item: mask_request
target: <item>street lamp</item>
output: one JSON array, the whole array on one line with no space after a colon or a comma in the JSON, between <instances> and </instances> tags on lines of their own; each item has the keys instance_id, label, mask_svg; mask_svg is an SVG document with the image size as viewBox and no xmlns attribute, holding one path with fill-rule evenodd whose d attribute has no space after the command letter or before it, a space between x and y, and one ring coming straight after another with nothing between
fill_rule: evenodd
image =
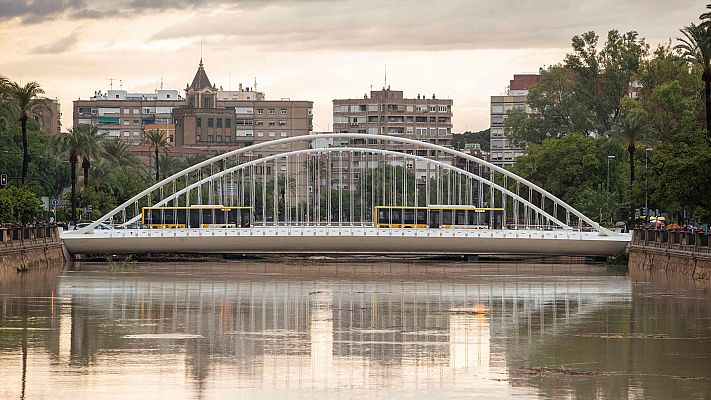
<instances>
[{"instance_id":1,"label":"street lamp","mask_svg":"<svg viewBox=\"0 0 711 400\"><path fill-rule=\"evenodd\" d=\"M645 151L645 213L647 217L649 213L648 204L648 166L649 152L654 150L651 148L646 148Z\"/></svg>"},{"instance_id":2,"label":"street lamp","mask_svg":"<svg viewBox=\"0 0 711 400\"><path fill-rule=\"evenodd\" d=\"M616 157L613 155L608 155L607 160L607 205L609 208L609 203L610 191L609 187L610 179L610 161Z\"/></svg>"}]
</instances>

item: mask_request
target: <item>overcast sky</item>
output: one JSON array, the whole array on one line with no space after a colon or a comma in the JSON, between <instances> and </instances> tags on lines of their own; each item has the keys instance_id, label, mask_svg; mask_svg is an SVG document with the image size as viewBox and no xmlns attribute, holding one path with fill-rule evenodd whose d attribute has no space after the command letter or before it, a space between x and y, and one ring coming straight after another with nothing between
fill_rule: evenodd
<instances>
[{"instance_id":1,"label":"overcast sky","mask_svg":"<svg viewBox=\"0 0 711 400\"><path fill-rule=\"evenodd\" d=\"M698 20L706 2L695 0L480 0L377 1L261 0L225 1L213 0L0 0L0 74L16 81L38 80L49 96L59 98L62 105L64 129L71 127L72 100L91 97L95 90L108 90L110 77L123 82L123 88L132 91L153 91L162 79L164 89L183 89L193 76L202 52L209 79L225 89L236 89L239 82L252 87L256 76L259 90L272 99L287 98L314 101L314 130L328 130L332 122L331 99L361 97L372 88L377 89L384 85L384 64L390 88L404 91L407 98L422 94L454 99L454 131L487 129L489 96L502 94L513 74L538 71L539 67L560 62L569 48L571 36L593 29L604 38L607 29L636 30L653 45L678 37L678 28Z\"/></svg>"}]
</instances>

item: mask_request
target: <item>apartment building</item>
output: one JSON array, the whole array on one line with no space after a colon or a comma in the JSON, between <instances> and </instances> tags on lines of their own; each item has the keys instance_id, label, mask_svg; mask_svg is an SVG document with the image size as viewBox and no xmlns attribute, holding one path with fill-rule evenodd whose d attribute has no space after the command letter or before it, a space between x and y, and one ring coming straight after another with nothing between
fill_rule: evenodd
<instances>
[{"instance_id":1,"label":"apartment building","mask_svg":"<svg viewBox=\"0 0 711 400\"><path fill-rule=\"evenodd\" d=\"M174 108L184 105L184 100L179 94L179 90L158 90L152 93L132 93L125 90L109 90L105 93L98 91L87 100L74 100L73 105L73 126L84 124L98 125L100 134L135 145L141 144L144 131L158 127L167 131L174 131L172 112Z\"/></svg>"},{"instance_id":2,"label":"apartment building","mask_svg":"<svg viewBox=\"0 0 711 400\"><path fill-rule=\"evenodd\" d=\"M510 142L506 137L504 126L504 121L508 112L513 109L520 109L530 114L531 110L527 103L527 97L529 88L539 81L540 75L536 74L515 74L513 79L509 83L506 96L491 96L490 123L491 134L490 145L490 154L491 162L498 166L505 166L514 164L516 159L524 153L524 149Z\"/></svg>"},{"instance_id":3,"label":"apartment building","mask_svg":"<svg viewBox=\"0 0 711 400\"><path fill-rule=\"evenodd\" d=\"M333 100L333 131L337 133L363 133L396 136L401 136L447 147L451 147L452 141L452 115L453 99L439 99L434 94L429 98L423 95L419 95L415 98L405 98L403 91L393 90L389 88L370 92L370 97L366 94L363 98L341 99ZM451 164L452 160L451 156L434 151L419 150L418 154ZM420 178L426 176L426 169L420 168L414 162L407 165ZM411 152L410 146L399 144L391 144L387 149L396 151Z\"/></svg>"},{"instance_id":4,"label":"apartment building","mask_svg":"<svg viewBox=\"0 0 711 400\"><path fill-rule=\"evenodd\" d=\"M74 100L73 125L86 124L98 125L102 134L140 146L144 131L158 129L164 132L172 146L203 148L207 152L223 151L280 138L308 134L313 127L312 102L287 99L267 100L264 94L253 88L239 86L239 90L233 91L220 89L210 81L201 59L193 80L185 89L185 98L176 90L158 90L152 93L131 93L124 90L110 90L105 93L98 91L89 100ZM267 152L277 153L289 150L289 146L275 146L267 147Z\"/></svg>"},{"instance_id":5,"label":"apartment building","mask_svg":"<svg viewBox=\"0 0 711 400\"><path fill-rule=\"evenodd\" d=\"M38 122L40 123L43 130L48 133L53 135L61 132L61 110L59 101L55 99L50 99L49 101L48 108L44 109L45 108L40 109L37 118Z\"/></svg>"}]
</instances>

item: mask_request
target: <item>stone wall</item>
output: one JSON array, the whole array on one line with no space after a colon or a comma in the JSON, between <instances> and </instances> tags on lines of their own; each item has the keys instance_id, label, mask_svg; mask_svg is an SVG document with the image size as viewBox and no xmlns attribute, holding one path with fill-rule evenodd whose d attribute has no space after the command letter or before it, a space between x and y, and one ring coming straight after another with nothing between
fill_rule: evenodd
<instances>
[{"instance_id":1,"label":"stone wall","mask_svg":"<svg viewBox=\"0 0 711 400\"><path fill-rule=\"evenodd\" d=\"M629 270L632 272L641 271L664 272L668 274L680 275L695 279L711 280L711 254L707 253L699 253L688 251L635 245L631 245L629 249Z\"/></svg>"},{"instance_id":2,"label":"stone wall","mask_svg":"<svg viewBox=\"0 0 711 400\"><path fill-rule=\"evenodd\" d=\"M60 242L53 242L51 243L45 243L5 248L0 248L0 273L3 274L9 271L14 272L21 268L32 269L42 267L47 267L64 261L63 255Z\"/></svg>"}]
</instances>

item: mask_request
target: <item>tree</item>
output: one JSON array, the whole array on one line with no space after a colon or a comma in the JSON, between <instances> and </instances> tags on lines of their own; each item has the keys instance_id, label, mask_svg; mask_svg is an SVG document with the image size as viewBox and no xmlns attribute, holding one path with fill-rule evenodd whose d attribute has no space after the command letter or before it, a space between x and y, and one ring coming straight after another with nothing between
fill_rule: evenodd
<instances>
[{"instance_id":1,"label":"tree","mask_svg":"<svg viewBox=\"0 0 711 400\"><path fill-rule=\"evenodd\" d=\"M108 163L115 168L122 167L134 166L138 165L138 159L135 154L130 152L130 146L125 142L118 140L106 140L101 143L101 157Z\"/></svg>"},{"instance_id":2,"label":"tree","mask_svg":"<svg viewBox=\"0 0 711 400\"><path fill-rule=\"evenodd\" d=\"M76 166L80 155L84 153L83 147L85 140L82 129L69 129L69 131L61 133L55 136L52 145L55 153L61 157L67 157L69 161L70 165L71 197L71 213L72 221L76 222L76 210L77 206L76 185Z\"/></svg>"},{"instance_id":3,"label":"tree","mask_svg":"<svg viewBox=\"0 0 711 400\"><path fill-rule=\"evenodd\" d=\"M159 170L161 171L161 176L164 178L171 175L175 173L181 169L181 162L175 157L171 153L160 154L158 161Z\"/></svg>"},{"instance_id":4,"label":"tree","mask_svg":"<svg viewBox=\"0 0 711 400\"><path fill-rule=\"evenodd\" d=\"M681 52L681 59L693 65L699 65L702 69L702 73L701 78L704 84L705 114L706 130L705 137L708 139L710 135L711 125L711 32L708 24L699 26L692 23L680 30L685 38L677 38L678 44L674 47Z\"/></svg>"},{"instance_id":5,"label":"tree","mask_svg":"<svg viewBox=\"0 0 711 400\"><path fill-rule=\"evenodd\" d=\"M633 75L637 70L642 60L648 54L648 46L636 31L630 31L621 35L618 30L609 30L603 49L598 51L597 46L599 37L593 30L573 37L572 42L573 52L566 55L564 66L574 72L575 88L580 104L586 109L592 111L592 129L600 133L608 133L617 123L621 115L620 101L627 95L629 84Z\"/></svg>"},{"instance_id":6,"label":"tree","mask_svg":"<svg viewBox=\"0 0 711 400\"><path fill-rule=\"evenodd\" d=\"M99 156L101 147L100 143L103 137L104 136L99 134L98 125L80 124L78 127L74 128L75 132L79 134L83 138L84 142L81 147L82 166L83 172L84 187L88 187L89 183L89 172L91 165L91 159L97 159Z\"/></svg>"},{"instance_id":7,"label":"tree","mask_svg":"<svg viewBox=\"0 0 711 400\"><path fill-rule=\"evenodd\" d=\"M29 223L41 210L41 203L34 193L22 187L8 187L0 190L0 222L6 222Z\"/></svg>"},{"instance_id":8,"label":"tree","mask_svg":"<svg viewBox=\"0 0 711 400\"><path fill-rule=\"evenodd\" d=\"M482 150L489 151L490 145L490 129L486 129L481 131L475 132L468 131L461 133L452 135L452 145L455 149L460 150L464 148L466 144L473 143L479 143Z\"/></svg>"},{"instance_id":9,"label":"tree","mask_svg":"<svg viewBox=\"0 0 711 400\"><path fill-rule=\"evenodd\" d=\"M22 148L23 154L21 176L21 181L23 186L28 175L29 159L29 154L27 140L27 127L28 121L32 116L37 116L43 111L49 110L49 100L40 96L45 93L37 82L30 82L22 86L15 82L9 83L5 81L5 85L3 100L16 116L21 125L22 139Z\"/></svg>"},{"instance_id":10,"label":"tree","mask_svg":"<svg viewBox=\"0 0 711 400\"><path fill-rule=\"evenodd\" d=\"M634 217L633 186L635 177L635 159L636 145L645 139L651 131L651 127L645 117L640 114L627 114L613 130L613 137L621 141L626 146L629 157L629 193L630 201L629 205L630 211L630 227Z\"/></svg>"},{"instance_id":11,"label":"tree","mask_svg":"<svg viewBox=\"0 0 711 400\"><path fill-rule=\"evenodd\" d=\"M619 159L624 153L621 147L605 137L595 138L575 133L556 139L546 139L540 145L534 144L528 146L526 152L510 169L515 173L542 187L580 211L590 217L602 214L609 217L616 209L620 199L616 194L621 192L625 181L619 178L624 170L613 165L610 171L610 197L605 190L607 183L607 156L612 155Z\"/></svg>"},{"instance_id":12,"label":"tree","mask_svg":"<svg viewBox=\"0 0 711 400\"><path fill-rule=\"evenodd\" d=\"M160 180L159 150L160 149L166 150L168 145L167 139L162 131L158 130L149 130L144 133L143 141L148 145L153 148L155 157L155 178L156 182Z\"/></svg>"}]
</instances>

